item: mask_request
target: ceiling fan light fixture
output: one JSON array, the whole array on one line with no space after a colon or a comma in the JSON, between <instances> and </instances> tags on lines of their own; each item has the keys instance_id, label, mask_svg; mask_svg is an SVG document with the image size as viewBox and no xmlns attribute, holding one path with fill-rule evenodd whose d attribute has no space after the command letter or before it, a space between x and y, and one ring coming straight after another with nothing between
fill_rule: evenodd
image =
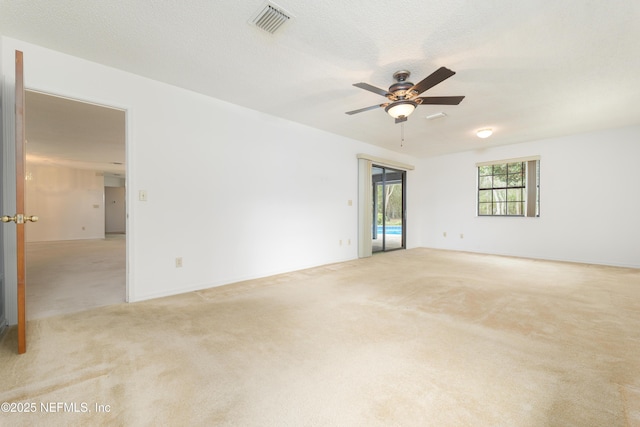
<instances>
[{"instance_id":1,"label":"ceiling fan light fixture","mask_svg":"<svg viewBox=\"0 0 640 427\"><path fill-rule=\"evenodd\" d=\"M476 132L476 135L480 138L485 139L483 138L487 138L492 135L493 131L491 128L484 128L486 129L481 129Z\"/></svg>"},{"instance_id":2,"label":"ceiling fan light fixture","mask_svg":"<svg viewBox=\"0 0 640 427\"><path fill-rule=\"evenodd\" d=\"M393 76L397 83L392 84L388 90L382 89L364 82L354 83L353 86L357 87L382 96L391 101L380 104L345 112L346 115L351 115L379 108L385 108L385 112L395 119L395 123L398 124L407 121L408 116L411 115L418 105L458 105L464 98L464 96L437 96L419 97L419 95L447 79L456 73L445 67L440 68L416 84L411 83L406 80L410 74L408 71L397 71ZM433 117L443 117L444 113L441 114Z\"/></svg>"},{"instance_id":3,"label":"ceiling fan light fixture","mask_svg":"<svg viewBox=\"0 0 640 427\"><path fill-rule=\"evenodd\" d=\"M396 119L399 118L408 117L415 109L417 105L414 101L403 100L405 101L398 101L391 104L385 108L385 111L392 117Z\"/></svg>"}]
</instances>

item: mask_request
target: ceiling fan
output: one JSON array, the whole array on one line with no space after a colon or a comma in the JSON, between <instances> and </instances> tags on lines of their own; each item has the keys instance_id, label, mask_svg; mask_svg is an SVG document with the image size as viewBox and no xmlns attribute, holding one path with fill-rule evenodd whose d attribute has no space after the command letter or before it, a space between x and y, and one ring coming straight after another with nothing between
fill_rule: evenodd
<instances>
[{"instance_id":1,"label":"ceiling fan","mask_svg":"<svg viewBox=\"0 0 640 427\"><path fill-rule=\"evenodd\" d=\"M457 105L463 100L464 96L430 97L423 97L417 96L455 74L455 72L445 67L441 67L424 79L415 85L407 80L410 75L409 71L403 70L395 72L392 77L397 81L390 86L388 91L362 82L352 85L386 97L391 101L385 103L347 112L346 114L351 115L366 111L384 107L386 112L395 119L396 124L406 121L408 116L412 113L417 106L422 104L449 105Z\"/></svg>"}]
</instances>

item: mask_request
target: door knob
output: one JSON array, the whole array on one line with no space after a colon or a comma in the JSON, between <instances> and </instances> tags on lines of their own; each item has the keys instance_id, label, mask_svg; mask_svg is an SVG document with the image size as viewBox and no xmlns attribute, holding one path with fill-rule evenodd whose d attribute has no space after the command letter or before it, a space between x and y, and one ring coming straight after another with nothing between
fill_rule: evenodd
<instances>
[{"instance_id":1,"label":"door knob","mask_svg":"<svg viewBox=\"0 0 640 427\"><path fill-rule=\"evenodd\" d=\"M34 215L30 216L26 216L23 214L17 214L14 216L6 216L6 215L1 217L0 220L5 223L11 222L15 222L18 224L23 224L25 221L36 222L38 221L39 217Z\"/></svg>"},{"instance_id":2,"label":"door knob","mask_svg":"<svg viewBox=\"0 0 640 427\"><path fill-rule=\"evenodd\" d=\"M16 217L14 215L13 217L7 216L6 215L1 217L1 221L5 223L12 222L16 221Z\"/></svg>"}]
</instances>

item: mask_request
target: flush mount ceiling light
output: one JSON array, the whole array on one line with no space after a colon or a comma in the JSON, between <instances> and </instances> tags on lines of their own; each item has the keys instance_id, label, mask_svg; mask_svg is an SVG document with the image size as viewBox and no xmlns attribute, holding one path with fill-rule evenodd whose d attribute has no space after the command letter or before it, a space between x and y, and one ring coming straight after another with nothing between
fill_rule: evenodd
<instances>
[{"instance_id":1,"label":"flush mount ceiling light","mask_svg":"<svg viewBox=\"0 0 640 427\"><path fill-rule=\"evenodd\" d=\"M385 110L390 116L396 119L400 119L408 117L415 109L418 103L412 101L404 100L402 101L398 101L391 104L386 107Z\"/></svg>"},{"instance_id":2,"label":"flush mount ceiling light","mask_svg":"<svg viewBox=\"0 0 640 427\"><path fill-rule=\"evenodd\" d=\"M493 131L491 128L485 128L487 129L482 129L477 131L476 135L480 138L487 138L492 135Z\"/></svg>"}]
</instances>

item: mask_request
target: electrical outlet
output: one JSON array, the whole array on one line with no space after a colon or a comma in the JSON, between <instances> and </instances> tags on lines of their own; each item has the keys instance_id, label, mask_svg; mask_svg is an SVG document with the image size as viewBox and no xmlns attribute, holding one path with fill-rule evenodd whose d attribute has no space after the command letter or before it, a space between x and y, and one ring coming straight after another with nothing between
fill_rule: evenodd
<instances>
[{"instance_id":1,"label":"electrical outlet","mask_svg":"<svg viewBox=\"0 0 640 427\"><path fill-rule=\"evenodd\" d=\"M348 239L348 243L346 244L351 245L351 239Z\"/></svg>"},{"instance_id":2,"label":"electrical outlet","mask_svg":"<svg viewBox=\"0 0 640 427\"><path fill-rule=\"evenodd\" d=\"M183 261L182 257L177 257L175 260L175 266L176 268L180 268L183 267Z\"/></svg>"},{"instance_id":3,"label":"electrical outlet","mask_svg":"<svg viewBox=\"0 0 640 427\"><path fill-rule=\"evenodd\" d=\"M339 240L339 245L342 246L342 239Z\"/></svg>"},{"instance_id":4,"label":"electrical outlet","mask_svg":"<svg viewBox=\"0 0 640 427\"><path fill-rule=\"evenodd\" d=\"M464 234L462 233L460 233L460 239L463 239L464 238Z\"/></svg>"}]
</instances>

